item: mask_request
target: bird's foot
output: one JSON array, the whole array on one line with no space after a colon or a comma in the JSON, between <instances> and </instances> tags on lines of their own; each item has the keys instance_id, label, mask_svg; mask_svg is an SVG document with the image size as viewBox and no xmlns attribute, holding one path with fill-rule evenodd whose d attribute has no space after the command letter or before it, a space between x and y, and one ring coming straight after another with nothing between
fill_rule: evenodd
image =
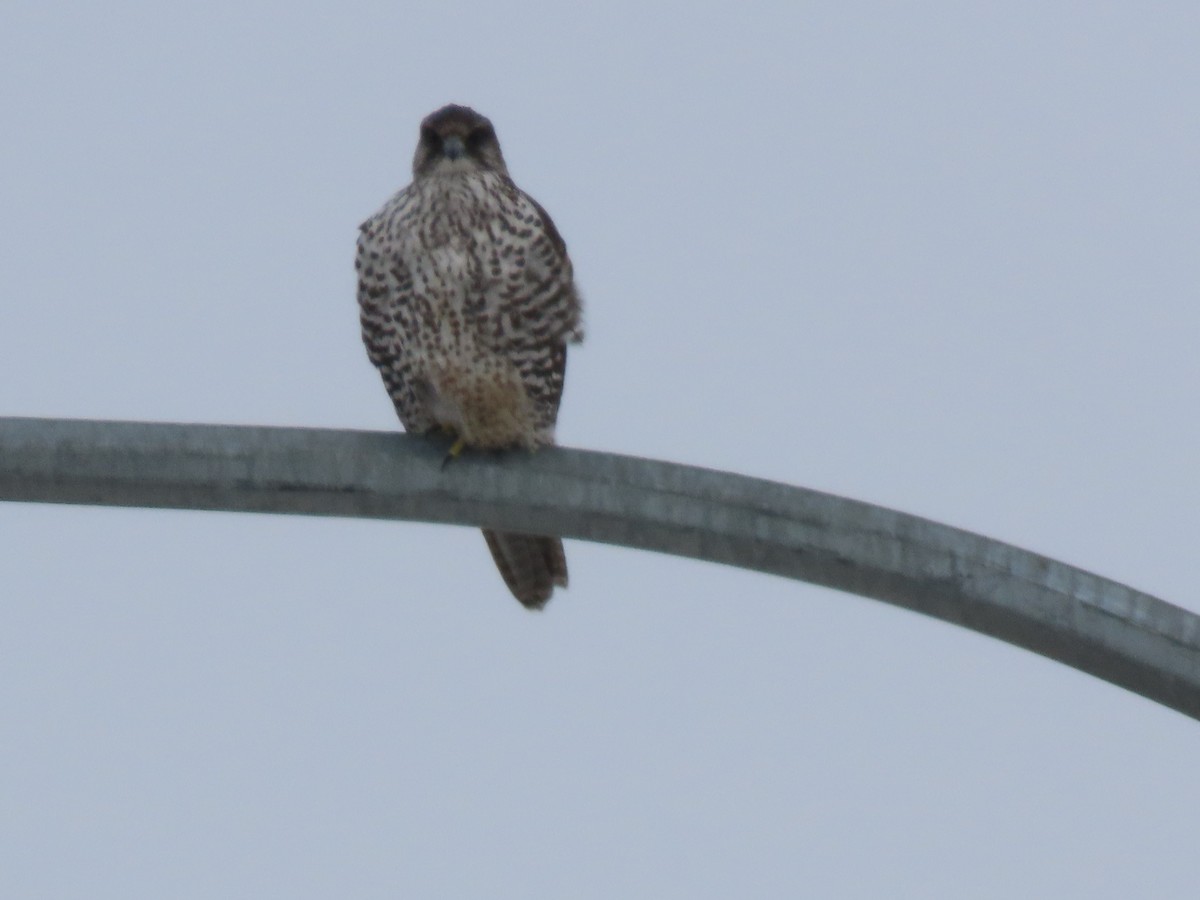
<instances>
[{"instance_id":1,"label":"bird's foot","mask_svg":"<svg viewBox=\"0 0 1200 900\"><path fill-rule=\"evenodd\" d=\"M459 436L447 452L442 462L441 469L444 470L451 461L458 458L462 453L466 446L465 441Z\"/></svg>"}]
</instances>

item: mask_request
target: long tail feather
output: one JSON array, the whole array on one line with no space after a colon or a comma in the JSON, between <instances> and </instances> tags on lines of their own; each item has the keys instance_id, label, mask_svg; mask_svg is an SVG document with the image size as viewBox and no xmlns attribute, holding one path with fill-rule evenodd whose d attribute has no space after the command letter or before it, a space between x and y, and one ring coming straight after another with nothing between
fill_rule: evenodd
<instances>
[{"instance_id":1,"label":"long tail feather","mask_svg":"<svg viewBox=\"0 0 1200 900\"><path fill-rule=\"evenodd\" d=\"M551 597L555 586L566 587L568 582L567 568L562 541L558 538L488 530L484 530L483 534L499 571L516 599L529 609L541 609Z\"/></svg>"}]
</instances>

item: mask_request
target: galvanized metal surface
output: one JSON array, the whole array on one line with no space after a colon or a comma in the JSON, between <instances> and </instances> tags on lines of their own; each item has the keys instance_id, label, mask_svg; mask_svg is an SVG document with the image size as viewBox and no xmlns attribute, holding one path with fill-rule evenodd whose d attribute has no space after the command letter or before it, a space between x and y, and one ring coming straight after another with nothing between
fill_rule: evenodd
<instances>
[{"instance_id":1,"label":"galvanized metal surface","mask_svg":"<svg viewBox=\"0 0 1200 900\"><path fill-rule=\"evenodd\" d=\"M262 512L420 520L545 533L654 550L778 574L885 601L979 631L1074 667L1200 719L1200 616L1099 576L996 541L899 512L788 485L664 462L565 449L497 456L468 454L443 471L441 444L400 434L303 429L0 418L0 500Z\"/></svg>"}]
</instances>

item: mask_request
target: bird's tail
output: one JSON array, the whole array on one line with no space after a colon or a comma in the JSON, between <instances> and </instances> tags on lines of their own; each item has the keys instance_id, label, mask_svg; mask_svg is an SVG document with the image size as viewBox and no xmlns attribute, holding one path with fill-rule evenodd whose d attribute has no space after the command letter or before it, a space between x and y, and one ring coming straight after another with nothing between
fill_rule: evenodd
<instances>
[{"instance_id":1,"label":"bird's tail","mask_svg":"<svg viewBox=\"0 0 1200 900\"><path fill-rule=\"evenodd\" d=\"M516 599L529 609L541 609L550 598L555 586L567 587L568 575L562 540L558 538L507 532L498 532L484 529L483 534L499 571Z\"/></svg>"}]
</instances>

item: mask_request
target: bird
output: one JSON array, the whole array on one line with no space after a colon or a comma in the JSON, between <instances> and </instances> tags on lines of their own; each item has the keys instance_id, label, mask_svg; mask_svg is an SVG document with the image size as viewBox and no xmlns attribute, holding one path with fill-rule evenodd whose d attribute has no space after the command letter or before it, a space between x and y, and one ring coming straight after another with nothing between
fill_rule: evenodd
<instances>
[{"instance_id":1,"label":"bird","mask_svg":"<svg viewBox=\"0 0 1200 900\"><path fill-rule=\"evenodd\" d=\"M412 163L412 180L360 226L355 260L360 321L368 357L379 371L403 428L409 433L450 435L454 439L444 462L452 461L467 448L487 450L535 449L555 444L555 427L564 384L568 345L583 340L582 301L564 241L545 209L512 181L492 121L469 107L450 103L423 118ZM559 537L484 529L484 539L509 590L528 610L542 609L557 587L567 587L568 575L563 543Z\"/></svg>"}]
</instances>

